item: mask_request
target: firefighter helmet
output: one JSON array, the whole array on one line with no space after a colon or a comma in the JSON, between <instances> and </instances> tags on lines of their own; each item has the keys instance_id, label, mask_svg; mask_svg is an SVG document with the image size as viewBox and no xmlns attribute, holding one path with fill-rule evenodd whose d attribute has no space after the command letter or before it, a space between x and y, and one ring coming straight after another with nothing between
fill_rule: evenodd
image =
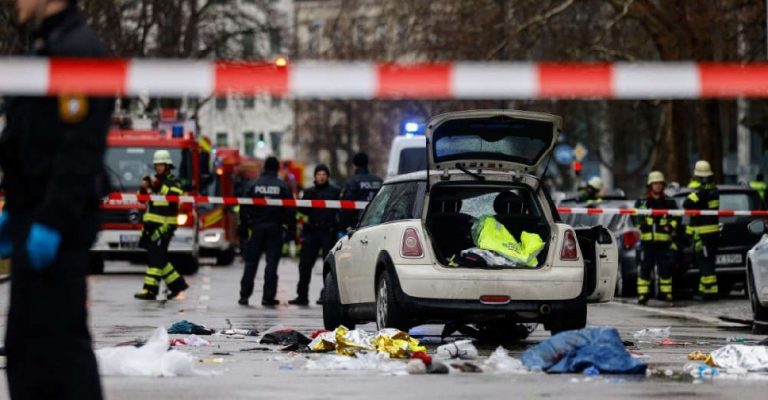
<instances>
[{"instance_id":1,"label":"firefighter helmet","mask_svg":"<svg viewBox=\"0 0 768 400\"><path fill-rule=\"evenodd\" d=\"M649 173L648 177L647 184L650 185L653 183L659 183L657 182L663 183L665 182L665 178L662 172L658 171L653 171Z\"/></svg>"},{"instance_id":2,"label":"firefighter helmet","mask_svg":"<svg viewBox=\"0 0 768 400\"><path fill-rule=\"evenodd\" d=\"M166 150L158 150L154 152L153 159L153 164L162 164L173 165L173 161L171 157L170 152Z\"/></svg>"},{"instance_id":3,"label":"firefighter helmet","mask_svg":"<svg viewBox=\"0 0 768 400\"><path fill-rule=\"evenodd\" d=\"M704 160L700 160L696 162L694 170L694 176L699 177L709 177L713 175L710 163Z\"/></svg>"},{"instance_id":4,"label":"firefighter helmet","mask_svg":"<svg viewBox=\"0 0 768 400\"><path fill-rule=\"evenodd\" d=\"M592 177L588 182L587 185L598 191L602 189L603 185L603 181L600 177L594 176L596 177Z\"/></svg>"}]
</instances>

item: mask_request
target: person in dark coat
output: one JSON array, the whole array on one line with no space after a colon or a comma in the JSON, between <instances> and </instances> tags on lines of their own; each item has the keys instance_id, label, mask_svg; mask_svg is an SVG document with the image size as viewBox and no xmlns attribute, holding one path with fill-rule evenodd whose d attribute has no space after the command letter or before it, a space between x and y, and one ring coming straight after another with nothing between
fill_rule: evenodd
<instances>
[{"instance_id":1,"label":"person in dark coat","mask_svg":"<svg viewBox=\"0 0 768 400\"><path fill-rule=\"evenodd\" d=\"M86 274L89 263L89 250L98 233L100 200L107 192L103 163L107 135L115 99L90 97L84 94L69 93L56 96L15 97L6 99L6 125L0 137L0 167L3 171L7 202L0 218L0 257L11 257L11 296L6 335L7 375L11 399L102 399L102 391L87 321ZM88 26L73 0L17 0L18 21L26 27L32 27L32 46L28 52L38 57L93 58L106 57L106 52L97 36Z\"/></svg>"}]
</instances>

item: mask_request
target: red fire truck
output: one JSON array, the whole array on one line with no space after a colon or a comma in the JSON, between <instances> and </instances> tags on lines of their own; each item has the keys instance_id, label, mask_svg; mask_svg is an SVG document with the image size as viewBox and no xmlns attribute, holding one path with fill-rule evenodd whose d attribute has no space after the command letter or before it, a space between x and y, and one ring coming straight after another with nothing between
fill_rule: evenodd
<instances>
[{"instance_id":1,"label":"red fire truck","mask_svg":"<svg viewBox=\"0 0 768 400\"><path fill-rule=\"evenodd\" d=\"M169 126L170 129L146 130L112 130L108 136L108 147L105 158L105 168L109 176L113 191L124 193L136 193L144 176L154 175L152 160L153 154L156 150L165 149L171 153L175 168L173 172L181 182L187 194L195 195L201 187L207 186L210 175L208 168L208 154L202 149L194 134L186 129L183 123ZM138 247L142 224L142 215L146 207L143 203L123 202L106 202L102 208L102 230L91 250L92 257L91 270L94 274L103 272L105 259L127 260L134 262L144 262L146 258L146 251ZM198 270L199 233L198 214L193 204L186 203L180 205L178 217L178 227L168 249L173 263L181 273L192 274Z\"/></svg>"},{"instance_id":2,"label":"red fire truck","mask_svg":"<svg viewBox=\"0 0 768 400\"><path fill-rule=\"evenodd\" d=\"M217 204L202 204L197 207L200 219L199 244L201 257L215 257L218 265L231 265L234 261L236 252L239 242L237 231L238 220L237 207ZM213 158L213 169L215 173L209 185L202 191L204 195L213 196L236 196L238 192L237 187L244 159L236 148L220 148L214 149Z\"/></svg>"}]
</instances>

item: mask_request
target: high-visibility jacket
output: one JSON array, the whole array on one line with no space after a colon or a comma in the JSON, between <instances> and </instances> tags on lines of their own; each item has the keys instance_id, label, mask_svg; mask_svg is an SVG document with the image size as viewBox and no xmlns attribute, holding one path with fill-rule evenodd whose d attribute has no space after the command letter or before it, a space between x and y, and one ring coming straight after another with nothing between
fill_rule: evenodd
<instances>
[{"instance_id":1,"label":"high-visibility jacket","mask_svg":"<svg viewBox=\"0 0 768 400\"><path fill-rule=\"evenodd\" d=\"M686 210L718 210L720 205L719 196L719 191L714 183L704 183L695 191L689 194L685 200L683 205ZM690 223L686 229L686 233L693 237L694 240L704 235L710 235L719 234L719 216L693 216Z\"/></svg>"},{"instance_id":2,"label":"high-visibility jacket","mask_svg":"<svg viewBox=\"0 0 768 400\"><path fill-rule=\"evenodd\" d=\"M543 249L545 244L538 234L522 231L520 241L517 241L504 225L499 222L492 216L487 215L479 218L480 219L473 224L472 231L474 241L479 248L492 251L512 261L516 264L534 267L539 264L536 257Z\"/></svg>"},{"instance_id":3,"label":"high-visibility jacket","mask_svg":"<svg viewBox=\"0 0 768 400\"><path fill-rule=\"evenodd\" d=\"M178 210L179 202L157 201L151 201L147 203L147 209L143 216L143 223L148 224L170 225L173 226L177 225ZM156 180L149 190L150 194L159 195L183 195L184 193L180 183L176 177L171 174L161 176L155 176ZM140 189L140 193L146 194L148 192Z\"/></svg>"},{"instance_id":4,"label":"high-visibility jacket","mask_svg":"<svg viewBox=\"0 0 768 400\"><path fill-rule=\"evenodd\" d=\"M674 217L667 215L662 216L638 216L634 217L635 223L641 232L641 241L646 242L664 242L671 243L673 238L673 233L677 230L680 223L679 217ZM662 195L662 197L658 198L649 197L643 200L638 200L635 204L635 209L678 209L675 201Z\"/></svg>"},{"instance_id":5,"label":"high-visibility jacket","mask_svg":"<svg viewBox=\"0 0 768 400\"><path fill-rule=\"evenodd\" d=\"M765 183L767 182L761 181L753 181L751 182L750 183L750 187L755 190L757 191L761 198L761 199L765 200L765 195L767 187L768 189L768 184Z\"/></svg>"}]
</instances>

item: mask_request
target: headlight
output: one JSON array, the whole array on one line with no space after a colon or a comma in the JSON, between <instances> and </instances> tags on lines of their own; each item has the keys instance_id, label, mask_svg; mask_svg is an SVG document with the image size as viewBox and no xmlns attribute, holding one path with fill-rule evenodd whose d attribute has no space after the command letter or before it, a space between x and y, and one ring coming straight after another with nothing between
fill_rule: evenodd
<instances>
[{"instance_id":1,"label":"headlight","mask_svg":"<svg viewBox=\"0 0 768 400\"><path fill-rule=\"evenodd\" d=\"M215 243L220 241L221 239L221 234L219 233L215 233L211 234L207 234L203 236L203 241L207 243Z\"/></svg>"},{"instance_id":2,"label":"headlight","mask_svg":"<svg viewBox=\"0 0 768 400\"><path fill-rule=\"evenodd\" d=\"M177 224L180 225L184 225L187 223L188 219L189 218L187 214L178 214L177 219Z\"/></svg>"}]
</instances>

